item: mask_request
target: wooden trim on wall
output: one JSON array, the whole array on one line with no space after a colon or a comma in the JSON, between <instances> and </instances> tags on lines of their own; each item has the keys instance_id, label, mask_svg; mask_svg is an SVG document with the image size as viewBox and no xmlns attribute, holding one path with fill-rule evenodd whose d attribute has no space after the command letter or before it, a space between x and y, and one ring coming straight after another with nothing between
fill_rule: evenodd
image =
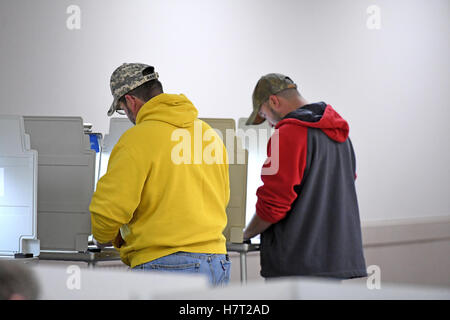
<instances>
[{"instance_id":1,"label":"wooden trim on wall","mask_svg":"<svg viewBox=\"0 0 450 320\"><path fill-rule=\"evenodd\" d=\"M450 240L450 216L443 216L441 217L418 218L391 220L375 221L370 221L362 222L362 229L363 243L364 247L378 246L417 242Z\"/></svg>"}]
</instances>

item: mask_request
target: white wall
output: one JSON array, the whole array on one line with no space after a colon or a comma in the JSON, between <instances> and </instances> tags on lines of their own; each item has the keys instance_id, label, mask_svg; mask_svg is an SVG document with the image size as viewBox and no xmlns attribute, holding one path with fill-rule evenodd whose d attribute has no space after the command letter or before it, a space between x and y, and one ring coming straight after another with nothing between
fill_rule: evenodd
<instances>
[{"instance_id":1,"label":"white wall","mask_svg":"<svg viewBox=\"0 0 450 320\"><path fill-rule=\"evenodd\" d=\"M447 134L449 111L450 4L448 0L298 1L224 0L218 1L198 0L112 1L108 0L34 1L8 1L0 2L0 92L2 99L0 113L32 115L76 115L94 124L94 130L105 133L109 129L106 113L111 101L109 78L112 71L123 62L144 62L155 66L167 92L185 93L199 109L201 117L246 117L250 114L252 89L261 75L270 72L286 73L297 82L302 93L309 101L325 101L334 106L341 115L349 121L358 163L358 189L362 220L377 220L450 215L450 140ZM81 30L67 30L67 7L74 4L81 8ZM381 30L369 30L366 25L369 14L365 11L373 3L381 8Z\"/></svg>"}]
</instances>

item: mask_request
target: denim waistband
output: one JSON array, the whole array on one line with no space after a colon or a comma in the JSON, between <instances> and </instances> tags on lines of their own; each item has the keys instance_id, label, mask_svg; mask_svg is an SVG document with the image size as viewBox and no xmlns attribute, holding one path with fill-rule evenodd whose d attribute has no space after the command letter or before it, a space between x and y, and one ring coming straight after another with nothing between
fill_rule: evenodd
<instances>
[{"instance_id":1,"label":"denim waistband","mask_svg":"<svg viewBox=\"0 0 450 320\"><path fill-rule=\"evenodd\" d=\"M203 259L207 260L209 258L213 258L215 257L220 258L224 257L228 262L229 260L229 255L227 254L221 254L203 253L196 253L180 251L175 253L174 253L171 255L187 256L199 259Z\"/></svg>"}]
</instances>

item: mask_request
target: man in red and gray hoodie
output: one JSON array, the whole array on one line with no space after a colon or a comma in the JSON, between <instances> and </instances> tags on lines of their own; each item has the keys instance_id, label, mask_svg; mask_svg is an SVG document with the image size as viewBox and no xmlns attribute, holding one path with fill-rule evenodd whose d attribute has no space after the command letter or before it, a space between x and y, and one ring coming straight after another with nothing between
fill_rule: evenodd
<instances>
[{"instance_id":1,"label":"man in red and gray hoodie","mask_svg":"<svg viewBox=\"0 0 450 320\"><path fill-rule=\"evenodd\" d=\"M362 245L360 219L355 185L356 173L355 155L349 135L349 124L329 105L323 102L309 103L298 92L296 84L287 76L275 73L264 75L258 82L253 93L253 112L247 121L247 125L255 125L267 120L276 129L268 144L268 161L264 164L261 177L264 184L257 191L256 213L244 232L244 239L248 240L261 232L261 275L266 278L288 276L308 276L346 279L367 276L366 268ZM278 170L265 170L274 163L278 163Z\"/></svg>"}]
</instances>

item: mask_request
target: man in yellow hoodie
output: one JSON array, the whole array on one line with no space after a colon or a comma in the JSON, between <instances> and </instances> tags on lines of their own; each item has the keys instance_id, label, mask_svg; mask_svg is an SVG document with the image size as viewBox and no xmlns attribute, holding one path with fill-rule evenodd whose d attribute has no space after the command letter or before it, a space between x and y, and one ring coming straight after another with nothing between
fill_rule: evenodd
<instances>
[{"instance_id":1,"label":"man in yellow hoodie","mask_svg":"<svg viewBox=\"0 0 450 320\"><path fill-rule=\"evenodd\" d=\"M227 223L226 210L230 195L227 156L226 150L221 139L209 125L197 118L198 111L184 95L166 94L153 67L145 64L132 63L122 65L113 72L110 83L114 100L108 112L109 117L116 112L124 112L135 125L123 134L111 152L106 174L100 179L90 205L93 237L100 243L106 244L111 243L120 251L122 261L133 269L153 271L169 271L205 274L214 286L229 283L231 265L226 250L225 238L222 233Z\"/></svg>"}]
</instances>

